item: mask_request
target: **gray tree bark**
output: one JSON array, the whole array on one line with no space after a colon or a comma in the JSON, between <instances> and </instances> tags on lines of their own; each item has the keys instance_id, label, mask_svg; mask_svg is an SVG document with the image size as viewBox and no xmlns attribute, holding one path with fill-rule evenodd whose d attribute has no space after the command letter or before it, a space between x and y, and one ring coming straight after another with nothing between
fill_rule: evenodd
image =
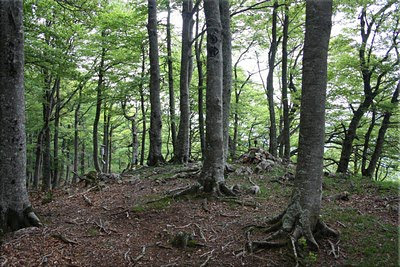
<instances>
[{"instance_id":1,"label":"gray tree bark","mask_svg":"<svg viewBox=\"0 0 400 267\"><path fill-rule=\"evenodd\" d=\"M145 152L146 136L147 131L146 120L146 111L145 104L144 87L145 67L145 49L143 44L142 46L142 58L141 75L141 79L139 91L140 95L141 110L142 118L142 131L141 148L140 161L140 165L144 165L144 156Z\"/></svg>"},{"instance_id":2,"label":"gray tree bark","mask_svg":"<svg viewBox=\"0 0 400 267\"><path fill-rule=\"evenodd\" d=\"M389 110L384 113L383 121L379 130L377 139L374 151L371 157L368 167L363 175L372 178L376 168L378 161L381 156L384 143L385 140L385 136L386 132L390 125L390 119L393 113L393 110ZM395 90L392 96L391 103L396 106L397 106L399 101L400 81L399 81Z\"/></svg>"},{"instance_id":3,"label":"gray tree bark","mask_svg":"<svg viewBox=\"0 0 400 267\"><path fill-rule=\"evenodd\" d=\"M93 159L94 165L96 172L101 173L101 168L99 162L99 158L98 135L98 126L100 118L102 102L103 78L104 80L104 66L106 51L104 46L103 45L101 52L101 56L98 74L97 92L96 109L95 118L93 124ZM104 39L105 33L104 29L101 34Z\"/></svg>"},{"instance_id":4,"label":"gray tree bark","mask_svg":"<svg viewBox=\"0 0 400 267\"><path fill-rule=\"evenodd\" d=\"M173 150L173 154L175 154L176 148L176 130L175 103L175 95L174 88L173 69L172 54L171 41L171 26L170 22L171 10L170 1L168 0L167 3L167 28L166 26L167 34L167 57L168 57L167 61L168 65L168 78L169 94L169 98L170 122L171 134L172 138Z\"/></svg>"},{"instance_id":5,"label":"gray tree bark","mask_svg":"<svg viewBox=\"0 0 400 267\"><path fill-rule=\"evenodd\" d=\"M283 115L283 120L282 143L284 147L284 159L290 162L290 122L289 116L288 93L288 83L287 72L288 66L287 62L288 58L287 46L288 40L289 15L288 2L285 5L285 11L283 26L282 54L282 93Z\"/></svg>"},{"instance_id":6,"label":"gray tree bark","mask_svg":"<svg viewBox=\"0 0 400 267\"><path fill-rule=\"evenodd\" d=\"M205 152L205 142L204 123L203 100L204 83L203 62L201 58L201 52L204 34L200 38L200 40L196 38L195 45L195 54L197 66L198 78L198 110L199 132L200 142L201 148L202 158L204 158ZM199 11L197 11L196 18L196 36L198 36L199 32Z\"/></svg>"},{"instance_id":7,"label":"gray tree bark","mask_svg":"<svg viewBox=\"0 0 400 267\"><path fill-rule=\"evenodd\" d=\"M26 148L25 125L24 80L24 51L23 28L23 9L22 0L9 1L7 0L0 0L0 123L1 127L0 136L0 232L6 232L15 230L32 225L37 226L41 224L33 211L28 196L26 186Z\"/></svg>"},{"instance_id":8,"label":"gray tree bark","mask_svg":"<svg viewBox=\"0 0 400 267\"><path fill-rule=\"evenodd\" d=\"M327 78L327 57L331 26L332 1L307 0L306 5L306 24L304 48L303 63L301 108L300 119L299 153L294 186L291 200L285 212L271 221L277 224L279 230L267 238L267 242L254 242L250 244L251 248L272 244L268 241L283 235L288 241L296 242L303 235L312 246L319 248L314 238L313 232L320 230L326 234L338 234L329 228L319 219L321 207L322 191L323 164L325 123L325 109Z\"/></svg>"},{"instance_id":9,"label":"gray tree bark","mask_svg":"<svg viewBox=\"0 0 400 267\"><path fill-rule=\"evenodd\" d=\"M226 162L228 158L229 154L229 130L230 108L232 84L232 48L231 41L232 39L230 25L230 5L228 0L221 0L219 2L221 22L222 24L222 45L223 67L223 132L224 154L224 161Z\"/></svg>"},{"instance_id":10,"label":"gray tree bark","mask_svg":"<svg viewBox=\"0 0 400 267\"><path fill-rule=\"evenodd\" d=\"M193 4L191 0L184 0L182 4L182 20L183 18L182 30L181 63L180 78L180 117L179 128L176 145L176 149L174 152L174 161L180 163L187 163L189 159L189 138L190 116L189 87L191 72L190 61L191 63L192 30L194 22L193 19Z\"/></svg>"},{"instance_id":11,"label":"gray tree bark","mask_svg":"<svg viewBox=\"0 0 400 267\"><path fill-rule=\"evenodd\" d=\"M150 102L151 106L150 129L150 146L148 160L148 166L155 166L165 162L161 152L162 142L161 130L162 130L161 112L160 93L160 81L159 60L158 49L157 26L157 5L156 0L148 0L148 26L147 24L149 39L149 47L150 69Z\"/></svg>"},{"instance_id":12,"label":"gray tree bark","mask_svg":"<svg viewBox=\"0 0 400 267\"><path fill-rule=\"evenodd\" d=\"M277 134L275 113L274 100L274 93L273 78L275 65L275 61L277 48L277 13L278 3L279 2L275 1L273 10L272 19L272 39L268 56L268 64L269 66L267 80L267 94L269 111L270 123L270 129L269 134L270 140L269 147L269 151L273 156L277 156Z\"/></svg>"},{"instance_id":13,"label":"gray tree bark","mask_svg":"<svg viewBox=\"0 0 400 267\"><path fill-rule=\"evenodd\" d=\"M223 83L223 75L222 28L220 16L219 4L219 0L204 0L204 10L206 19L207 31L207 76L206 99L206 151L202 171L200 178L200 182L203 186L205 192L210 193L224 193L226 187L224 177L224 153L223 130L223 101L222 97Z\"/></svg>"}]
</instances>

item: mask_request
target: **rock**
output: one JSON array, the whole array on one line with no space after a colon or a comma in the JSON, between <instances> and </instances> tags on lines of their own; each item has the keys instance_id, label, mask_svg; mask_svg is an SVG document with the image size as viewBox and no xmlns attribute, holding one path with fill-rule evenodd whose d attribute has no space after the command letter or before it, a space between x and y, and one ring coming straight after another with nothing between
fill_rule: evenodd
<instances>
[{"instance_id":1,"label":"rock","mask_svg":"<svg viewBox=\"0 0 400 267\"><path fill-rule=\"evenodd\" d=\"M236 169L235 173L238 175L252 175L253 173L252 169L251 168L247 166L242 166L244 167L238 167L240 168Z\"/></svg>"},{"instance_id":2,"label":"rock","mask_svg":"<svg viewBox=\"0 0 400 267\"><path fill-rule=\"evenodd\" d=\"M267 160L263 160L256 166L255 171L257 173L259 173L265 171L269 171L274 167L275 163L275 162L269 159Z\"/></svg>"}]
</instances>

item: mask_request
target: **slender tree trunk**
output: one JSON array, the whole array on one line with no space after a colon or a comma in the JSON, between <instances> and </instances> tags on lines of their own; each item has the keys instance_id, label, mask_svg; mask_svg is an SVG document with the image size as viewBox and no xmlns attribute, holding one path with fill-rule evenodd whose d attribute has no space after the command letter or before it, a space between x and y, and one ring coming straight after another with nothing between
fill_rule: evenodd
<instances>
[{"instance_id":1,"label":"slender tree trunk","mask_svg":"<svg viewBox=\"0 0 400 267\"><path fill-rule=\"evenodd\" d=\"M340 159L337 171L339 173L346 173L348 169L348 165L350 161L350 157L352 152L352 146L353 142L356 137L356 131L358 127L360 121L364 114L368 109L373 102L373 98L369 97L366 97L359 107L354 113L349 125L349 127L345 133L345 138L342 144L341 156Z\"/></svg>"},{"instance_id":2,"label":"slender tree trunk","mask_svg":"<svg viewBox=\"0 0 400 267\"><path fill-rule=\"evenodd\" d=\"M170 123L173 149L175 155L176 147L176 129L175 106L175 94L174 89L173 66L172 58L171 37L171 26L170 22L171 10L170 1L168 0L167 5L167 53L168 61L167 59L168 67L168 79L169 91L169 95Z\"/></svg>"},{"instance_id":3,"label":"slender tree trunk","mask_svg":"<svg viewBox=\"0 0 400 267\"><path fill-rule=\"evenodd\" d=\"M53 155L54 159L53 160L53 172L52 183L52 187L55 188L57 187L59 183L58 178L59 180L59 134L60 114L61 103L60 94L60 85L58 85L56 89L56 102L54 126Z\"/></svg>"},{"instance_id":4,"label":"slender tree trunk","mask_svg":"<svg viewBox=\"0 0 400 267\"><path fill-rule=\"evenodd\" d=\"M373 108L371 122L367 131L364 137L364 141L362 157L361 170L362 175L364 175L365 177L367 165L367 160L369 147L370 139L372 132L376 122L376 110L377 109Z\"/></svg>"},{"instance_id":5,"label":"slender tree trunk","mask_svg":"<svg viewBox=\"0 0 400 267\"><path fill-rule=\"evenodd\" d=\"M104 123L103 142L103 161L102 159L103 166L103 170L102 170L104 173L108 173L109 153L109 140L110 122L111 116L109 110L107 115L106 113L106 107L103 109L105 110L104 115Z\"/></svg>"},{"instance_id":6,"label":"slender tree trunk","mask_svg":"<svg viewBox=\"0 0 400 267\"><path fill-rule=\"evenodd\" d=\"M275 61L277 48L277 13L278 3L279 2L275 1L273 10L272 19L272 39L268 57L268 64L269 66L267 80L267 94L269 111L270 123L270 127L269 136L270 138L269 151L273 156L277 156L277 136L276 123L274 101L274 93L273 78L275 65Z\"/></svg>"},{"instance_id":7,"label":"slender tree trunk","mask_svg":"<svg viewBox=\"0 0 400 267\"><path fill-rule=\"evenodd\" d=\"M37 142L35 152L35 164L34 168L33 187L35 189L37 189L39 184L40 165L42 156L42 146L43 132L43 128L38 134Z\"/></svg>"},{"instance_id":8,"label":"slender tree trunk","mask_svg":"<svg viewBox=\"0 0 400 267\"><path fill-rule=\"evenodd\" d=\"M147 130L146 123L146 111L145 107L144 90L144 82L143 82L145 75L145 49L143 45L142 48L142 52L141 81L139 91L140 89L141 114L142 112L142 133L141 148L140 161L140 165L144 165L145 148L146 140L146 134Z\"/></svg>"},{"instance_id":9,"label":"slender tree trunk","mask_svg":"<svg viewBox=\"0 0 400 267\"><path fill-rule=\"evenodd\" d=\"M82 177L85 173L85 143L83 139L82 138L81 149L80 166L80 173Z\"/></svg>"},{"instance_id":10,"label":"slender tree trunk","mask_svg":"<svg viewBox=\"0 0 400 267\"><path fill-rule=\"evenodd\" d=\"M77 102L74 114L74 152L73 171L72 184L76 183L78 179L78 174L79 154L79 114L80 110L81 94L81 90L80 88L78 102Z\"/></svg>"},{"instance_id":11,"label":"slender tree trunk","mask_svg":"<svg viewBox=\"0 0 400 267\"><path fill-rule=\"evenodd\" d=\"M110 127L109 135L108 148L108 171L109 173L113 172L111 171L112 165L112 140L113 132L114 128L112 127Z\"/></svg>"},{"instance_id":12,"label":"slender tree trunk","mask_svg":"<svg viewBox=\"0 0 400 267\"><path fill-rule=\"evenodd\" d=\"M350 158L352 151L352 146L353 142L356 137L356 132L361 119L373 103L374 98L378 95L382 81L389 70L382 70L382 72L377 75L375 75L377 68L370 65L370 55L367 51L367 46L369 46L369 38L373 32L373 39L375 38L374 27L377 29L380 26L376 24L377 20L374 19L368 22L367 19L367 11L365 6L364 6L359 17L360 21L360 27L361 43L359 49L360 69L363 79L364 99L357 109L358 110L353 111L353 116L349 125L348 129L345 133L345 138L342 144L341 154L337 170L337 173L347 173ZM374 14L371 15L374 17L380 17L382 13L393 5L396 1L390 1ZM373 87L371 81L374 76L377 76L376 81ZM393 43L388 52L396 45L395 40L393 40ZM398 65L400 61L398 60L392 65Z\"/></svg>"},{"instance_id":13,"label":"slender tree trunk","mask_svg":"<svg viewBox=\"0 0 400 267\"><path fill-rule=\"evenodd\" d=\"M371 157L371 159L367 169L365 173L365 176L372 178L376 168L377 164L378 161L381 156L386 132L390 125L390 118L392 114L392 110L390 110L385 112L381 126L379 130L377 139L374 151ZM399 81L395 90L392 97L391 102L392 104L397 106L399 101L398 96L399 96L400 86L400 81Z\"/></svg>"},{"instance_id":14,"label":"slender tree trunk","mask_svg":"<svg viewBox=\"0 0 400 267\"><path fill-rule=\"evenodd\" d=\"M97 92L96 109L95 118L93 124L93 159L94 165L96 172L101 173L101 168L99 162L99 158L98 135L98 126L100 118L102 102L103 78L104 80L104 67L105 57L106 51L104 46L103 45L101 52L101 56L98 74ZM102 34L101 34L104 39L105 36L105 32L103 29Z\"/></svg>"},{"instance_id":15,"label":"slender tree trunk","mask_svg":"<svg viewBox=\"0 0 400 267\"><path fill-rule=\"evenodd\" d=\"M24 76L23 68L24 64L23 18L23 5L22 0L9 1L7 0L0 0L0 110L0 126L1 124L0 138L0 232L7 232L30 226L39 226L40 222L32 210L26 187L26 148L25 125Z\"/></svg>"},{"instance_id":16,"label":"slender tree trunk","mask_svg":"<svg viewBox=\"0 0 400 267\"><path fill-rule=\"evenodd\" d=\"M220 13L222 28L222 45L223 67L223 132L224 154L224 161L226 162L228 158L229 154L229 130L230 108L231 97L232 81L232 48L231 41L232 41L230 25L230 5L228 0L219 0Z\"/></svg>"},{"instance_id":17,"label":"slender tree trunk","mask_svg":"<svg viewBox=\"0 0 400 267\"><path fill-rule=\"evenodd\" d=\"M148 166L155 166L164 163L164 159L161 152L162 144L162 138L161 134L162 128L160 94L160 79L159 62L158 49L157 26L157 7L156 0L148 0L148 23L149 47L150 69L150 102L151 106L150 129L150 146L148 160Z\"/></svg>"},{"instance_id":18,"label":"slender tree trunk","mask_svg":"<svg viewBox=\"0 0 400 267\"><path fill-rule=\"evenodd\" d=\"M203 64L201 57L202 44L204 35L203 34L200 38L200 42L197 38L195 44L195 53L197 66L198 76L198 112L199 128L199 132L201 148L201 154L203 159L204 159L205 151L205 142L204 123L203 100L204 83ZM196 20L196 37L199 33L199 11L197 11Z\"/></svg>"},{"instance_id":19,"label":"slender tree trunk","mask_svg":"<svg viewBox=\"0 0 400 267\"><path fill-rule=\"evenodd\" d=\"M191 45L193 21L192 17L193 17L192 11L193 5L191 0L183 0L182 9L182 19L183 17L182 31L181 63L180 80L180 117L179 128L176 145L176 150L174 150L174 162L187 163L189 159L189 127L190 121L189 86L189 75L190 70L189 66L191 55Z\"/></svg>"},{"instance_id":20,"label":"slender tree trunk","mask_svg":"<svg viewBox=\"0 0 400 267\"><path fill-rule=\"evenodd\" d=\"M287 62L288 53L287 50L288 35L289 19L289 10L287 2L285 5L285 12L283 26L282 54L282 93L283 115L283 123L282 142L284 149L283 158L288 161L290 161L290 126L289 113L288 96L287 67L288 69Z\"/></svg>"}]
</instances>

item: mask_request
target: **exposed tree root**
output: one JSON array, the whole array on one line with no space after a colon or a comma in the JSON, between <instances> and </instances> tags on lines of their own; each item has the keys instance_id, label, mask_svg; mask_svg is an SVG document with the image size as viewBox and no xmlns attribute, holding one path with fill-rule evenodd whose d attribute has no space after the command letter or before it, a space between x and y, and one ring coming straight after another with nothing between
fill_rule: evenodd
<instances>
[{"instance_id":1,"label":"exposed tree root","mask_svg":"<svg viewBox=\"0 0 400 267\"><path fill-rule=\"evenodd\" d=\"M272 225L264 230L267 233L271 234L261 241L250 241L250 231L255 228L264 228L266 227L253 226L247 230L247 239L246 250L250 252L254 252L261 249L286 246L287 245L291 245L293 249L293 253L296 261L296 265L298 265L298 257L297 248L298 240L302 237L304 237L310 250L319 250L319 245L313 236L322 237L333 237L337 238L340 234L338 232L332 229L319 219L317 221L314 227L312 226L309 211L301 209L298 201L292 200L287 209L282 213L266 221Z\"/></svg>"}]
</instances>

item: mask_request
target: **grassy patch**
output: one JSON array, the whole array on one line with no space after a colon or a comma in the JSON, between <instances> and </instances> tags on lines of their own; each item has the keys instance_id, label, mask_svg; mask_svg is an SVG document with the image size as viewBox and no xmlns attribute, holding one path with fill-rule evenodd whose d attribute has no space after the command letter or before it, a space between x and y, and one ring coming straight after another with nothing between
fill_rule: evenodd
<instances>
[{"instance_id":1,"label":"grassy patch","mask_svg":"<svg viewBox=\"0 0 400 267\"><path fill-rule=\"evenodd\" d=\"M396 266L398 261L397 236L398 227L390 224L384 224L379 221L380 218L372 215L360 214L357 210L349 208L345 209L333 208L329 208L324 211L323 216L324 220L332 222L339 221L347 226L342 229L340 239L343 241L341 245L346 254L346 264L361 266Z\"/></svg>"},{"instance_id":2,"label":"grassy patch","mask_svg":"<svg viewBox=\"0 0 400 267\"><path fill-rule=\"evenodd\" d=\"M99 233L98 229L94 227L91 227L87 229L87 234L92 237L99 235Z\"/></svg>"},{"instance_id":3,"label":"grassy patch","mask_svg":"<svg viewBox=\"0 0 400 267\"><path fill-rule=\"evenodd\" d=\"M167 208L171 205L172 201L174 201L173 198L169 197L165 197L150 201L149 201L145 203L141 203L137 204L133 207L132 208L132 212L137 213L139 213L152 210L163 210Z\"/></svg>"}]
</instances>

